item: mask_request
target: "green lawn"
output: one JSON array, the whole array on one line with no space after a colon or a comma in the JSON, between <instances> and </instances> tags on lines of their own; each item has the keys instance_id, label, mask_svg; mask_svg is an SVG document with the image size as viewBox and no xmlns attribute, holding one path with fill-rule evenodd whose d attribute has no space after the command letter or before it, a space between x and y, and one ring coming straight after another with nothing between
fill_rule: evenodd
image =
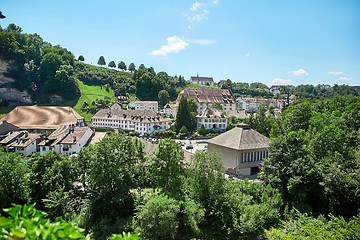
<instances>
[{"instance_id":1,"label":"green lawn","mask_svg":"<svg viewBox=\"0 0 360 240\"><path fill-rule=\"evenodd\" d=\"M116 102L116 98L112 89L110 88L109 87L109 92L107 92L105 87L96 86L92 86L86 85L82 82L78 80L77 81L81 92L81 96L78 100L74 108L74 110L84 117L86 121L91 121L91 116L92 118L93 114L87 113L82 111L81 108L84 102L88 102L90 105L92 101L93 101L97 99L105 99L105 97L110 97L111 99L111 103Z\"/></svg>"},{"instance_id":2,"label":"green lawn","mask_svg":"<svg viewBox=\"0 0 360 240\"><path fill-rule=\"evenodd\" d=\"M204 85L197 84L193 83L189 83L191 84L187 84L186 87L190 87L203 88L215 88L219 89L219 87Z\"/></svg>"}]
</instances>

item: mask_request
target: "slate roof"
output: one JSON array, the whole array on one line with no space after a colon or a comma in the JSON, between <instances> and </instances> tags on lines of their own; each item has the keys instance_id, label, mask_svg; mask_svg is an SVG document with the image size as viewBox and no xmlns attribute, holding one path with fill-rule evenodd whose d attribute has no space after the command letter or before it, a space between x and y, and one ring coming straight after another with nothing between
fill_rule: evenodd
<instances>
[{"instance_id":1,"label":"slate roof","mask_svg":"<svg viewBox=\"0 0 360 240\"><path fill-rule=\"evenodd\" d=\"M182 96L186 97L188 99L192 98L196 100L199 103L216 103L214 102L223 103L235 103L235 100L229 89L207 88L185 88L184 90L180 92L178 96L177 101L179 103Z\"/></svg>"},{"instance_id":2,"label":"slate roof","mask_svg":"<svg viewBox=\"0 0 360 240\"><path fill-rule=\"evenodd\" d=\"M242 119L249 118L249 116L246 112L245 110L230 110L226 112L228 113L227 114L229 117L234 116L238 119Z\"/></svg>"},{"instance_id":3,"label":"slate roof","mask_svg":"<svg viewBox=\"0 0 360 240\"><path fill-rule=\"evenodd\" d=\"M4 120L5 121L0 122L0 135L2 135L8 133L10 131L16 131L20 130L20 128L9 123Z\"/></svg>"},{"instance_id":4,"label":"slate roof","mask_svg":"<svg viewBox=\"0 0 360 240\"><path fill-rule=\"evenodd\" d=\"M207 141L208 143L236 150L246 150L263 149L269 147L268 143L269 143L270 139L263 135L252 129L246 124L242 123L237 125L238 126L226 132Z\"/></svg>"},{"instance_id":5,"label":"slate roof","mask_svg":"<svg viewBox=\"0 0 360 240\"><path fill-rule=\"evenodd\" d=\"M19 127L22 129L55 129L62 125L76 124L77 120L85 120L74 109L70 107L50 106L18 106L5 116L0 119L0 121L6 121L9 123Z\"/></svg>"},{"instance_id":6,"label":"slate roof","mask_svg":"<svg viewBox=\"0 0 360 240\"><path fill-rule=\"evenodd\" d=\"M169 120L156 113L155 111L145 110L137 110L111 109L102 109L96 113L92 118L93 119L109 119L124 120L131 121L139 123L149 123L164 122L168 122Z\"/></svg>"},{"instance_id":7,"label":"slate roof","mask_svg":"<svg viewBox=\"0 0 360 240\"><path fill-rule=\"evenodd\" d=\"M230 118L222 112L218 107L206 107L200 114L195 117L200 118Z\"/></svg>"}]
</instances>

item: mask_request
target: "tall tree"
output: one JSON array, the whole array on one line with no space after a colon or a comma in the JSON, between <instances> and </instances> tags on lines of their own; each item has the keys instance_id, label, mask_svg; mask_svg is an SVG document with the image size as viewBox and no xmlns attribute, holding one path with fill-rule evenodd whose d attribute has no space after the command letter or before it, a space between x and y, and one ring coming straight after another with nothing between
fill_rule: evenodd
<instances>
[{"instance_id":1,"label":"tall tree","mask_svg":"<svg viewBox=\"0 0 360 240\"><path fill-rule=\"evenodd\" d=\"M81 55L78 57L78 61L84 62L83 61L85 60L83 55Z\"/></svg>"},{"instance_id":2,"label":"tall tree","mask_svg":"<svg viewBox=\"0 0 360 240\"><path fill-rule=\"evenodd\" d=\"M102 56L100 56L97 64L102 66L106 65L106 62L104 57Z\"/></svg>"},{"instance_id":3,"label":"tall tree","mask_svg":"<svg viewBox=\"0 0 360 240\"><path fill-rule=\"evenodd\" d=\"M137 69L136 68L134 63L130 63L129 67L128 68L129 71L133 72Z\"/></svg>"},{"instance_id":4,"label":"tall tree","mask_svg":"<svg viewBox=\"0 0 360 240\"><path fill-rule=\"evenodd\" d=\"M193 126L190 112L189 110L187 98L186 99L183 95L180 101L178 110L176 118L176 131L179 132L182 127L185 126L189 132L192 132L193 130Z\"/></svg>"},{"instance_id":5,"label":"tall tree","mask_svg":"<svg viewBox=\"0 0 360 240\"><path fill-rule=\"evenodd\" d=\"M114 61L110 61L108 65L108 67L115 68L116 66L115 62Z\"/></svg>"},{"instance_id":6,"label":"tall tree","mask_svg":"<svg viewBox=\"0 0 360 240\"><path fill-rule=\"evenodd\" d=\"M29 173L29 169L25 162L27 161L15 153L6 153L0 150L0 209L6 208L11 206L11 203L19 203L23 204L27 202L28 194L28 184L29 180L28 177Z\"/></svg>"},{"instance_id":7,"label":"tall tree","mask_svg":"<svg viewBox=\"0 0 360 240\"><path fill-rule=\"evenodd\" d=\"M165 90L161 90L158 94L159 103L161 106L165 106L169 101L169 93Z\"/></svg>"},{"instance_id":8,"label":"tall tree","mask_svg":"<svg viewBox=\"0 0 360 240\"><path fill-rule=\"evenodd\" d=\"M126 72L127 68L125 62L122 61L118 64L118 68L124 71L125 70Z\"/></svg>"}]
</instances>

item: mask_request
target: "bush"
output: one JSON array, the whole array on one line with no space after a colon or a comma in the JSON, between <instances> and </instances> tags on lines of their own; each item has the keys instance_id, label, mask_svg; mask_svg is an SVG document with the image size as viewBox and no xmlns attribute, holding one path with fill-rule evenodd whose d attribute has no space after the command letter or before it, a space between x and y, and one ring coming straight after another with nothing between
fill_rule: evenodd
<instances>
[{"instance_id":1,"label":"bush","mask_svg":"<svg viewBox=\"0 0 360 240\"><path fill-rule=\"evenodd\" d=\"M183 134L188 135L188 133L189 133L187 128L185 127L187 126L183 126L180 130L179 133Z\"/></svg>"},{"instance_id":2,"label":"bush","mask_svg":"<svg viewBox=\"0 0 360 240\"><path fill-rule=\"evenodd\" d=\"M174 199L168 197L164 195L153 196L145 205L138 207L138 211L135 217L135 231L140 233L142 239L165 239L174 238L177 232L178 227L179 223L177 219L177 215L180 211L180 206L179 202Z\"/></svg>"},{"instance_id":3,"label":"bush","mask_svg":"<svg viewBox=\"0 0 360 240\"><path fill-rule=\"evenodd\" d=\"M200 125L202 126L198 129L198 133L203 136L205 136L207 133L207 131L205 127L203 126L205 125Z\"/></svg>"}]
</instances>

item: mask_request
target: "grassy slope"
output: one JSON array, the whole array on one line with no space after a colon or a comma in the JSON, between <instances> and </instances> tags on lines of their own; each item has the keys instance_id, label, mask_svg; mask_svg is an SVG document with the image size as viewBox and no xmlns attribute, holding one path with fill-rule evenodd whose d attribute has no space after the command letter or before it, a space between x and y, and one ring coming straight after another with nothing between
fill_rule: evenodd
<instances>
[{"instance_id":1,"label":"grassy slope","mask_svg":"<svg viewBox=\"0 0 360 240\"><path fill-rule=\"evenodd\" d=\"M93 115L89 113L84 112L80 109L85 101L91 104L91 102L97 99L105 99L106 96L110 97L112 102L116 102L116 98L112 89L110 88L109 92L107 92L105 87L96 86L92 86L86 85L80 81L78 79L77 83L78 81L79 88L81 92L81 96L78 100L74 108L76 112L77 112L87 120L85 121L90 121Z\"/></svg>"},{"instance_id":2,"label":"grassy slope","mask_svg":"<svg viewBox=\"0 0 360 240\"><path fill-rule=\"evenodd\" d=\"M192 83L188 84L187 83L186 87L190 87L201 88L215 88L219 89L219 87L211 86L203 85Z\"/></svg>"}]
</instances>

